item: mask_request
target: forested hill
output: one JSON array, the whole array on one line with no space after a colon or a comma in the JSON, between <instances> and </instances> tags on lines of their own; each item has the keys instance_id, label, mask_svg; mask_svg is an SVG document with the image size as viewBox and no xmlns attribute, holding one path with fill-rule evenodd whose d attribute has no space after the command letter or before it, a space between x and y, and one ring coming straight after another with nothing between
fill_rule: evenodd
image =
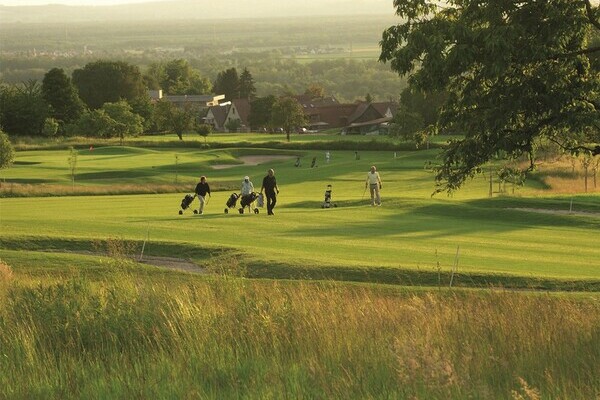
<instances>
[{"instance_id":1,"label":"forested hill","mask_svg":"<svg viewBox=\"0 0 600 400\"><path fill-rule=\"evenodd\" d=\"M69 6L56 4L36 6L6 6L0 1L0 23L21 22L25 23L76 22L111 20L126 20L131 21L181 19L224 19L247 18L267 18L322 15L348 15L381 14L392 15L394 11L391 0L309 0L301 1L263 0L231 0L218 2L210 0L183 0L161 1L113 6Z\"/></svg>"}]
</instances>

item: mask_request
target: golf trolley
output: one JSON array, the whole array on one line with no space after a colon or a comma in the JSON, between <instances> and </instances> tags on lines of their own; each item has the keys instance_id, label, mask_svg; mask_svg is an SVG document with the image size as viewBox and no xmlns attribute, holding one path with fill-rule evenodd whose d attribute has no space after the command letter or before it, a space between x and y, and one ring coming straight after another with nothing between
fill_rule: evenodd
<instances>
[{"instance_id":1,"label":"golf trolley","mask_svg":"<svg viewBox=\"0 0 600 400\"><path fill-rule=\"evenodd\" d=\"M189 208L196 196L197 195L186 194L184 198L182 199L181 204L181 208L179 211L179 215L182 215L185 210ZM198 211L194 209L192 213L197 214Z\"/></svg>"},{"instance_id":2,"label":"golf trolley","mask_svg":"<svg viewBox=\"0 0 600 400\"><path fill-rule=\"evenodd\" d=\"M227 214L229 213L229 209L234 208L236 207L237 201L238 200L240 196L236 193L232 193L228 199L226 203L226 208L224 209L224 213Z\"/></svg>"},{"instance_id":3,"label":"golf trolley","mask_svg":"<svg viewBox=\"0 0 600 400\"><path fill-rule=\"evenodd\" d=\"M251 210L256 214L260 213L259 212L259 208L254 207L254 203L257 199L259 195L255 192L251 193L246 195L241 196L240 204L240 208L238 210L240 214L244 214L244 209L247 207Z\"/></svg>"},{"instance_id":4,"label":"golf trolley","mask_svg":"<svg viewBox=\"0 0 600 400\"><path fill-rule=\"evenodd\" d=\"M321 206L321 208L326 208L337 207L337 204L331 202L332 198L332 186L333 185L329 184L326 189L324 197L324 201Z\"/></svg>"}]
</instances>

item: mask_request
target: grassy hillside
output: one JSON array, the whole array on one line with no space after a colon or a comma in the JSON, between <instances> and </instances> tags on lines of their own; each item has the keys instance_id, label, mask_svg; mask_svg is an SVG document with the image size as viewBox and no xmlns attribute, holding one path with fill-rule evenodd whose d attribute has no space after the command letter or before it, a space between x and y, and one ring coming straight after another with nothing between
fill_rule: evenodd
<instances>
[{"instance_id":1,"label":"grassy hillside","mask_svg":"<svg viewBox=\"0 0 600 400\"><path fill-rule=\"evenodd\" d=\"M195 148L100 147L79 152L75 187L93 194L100 188L125 192L132 187L147 186L149 191L178 182L177 189L191 192L200 175L206 175L215 189L203 216L177 215L183 193L162 194L1 199L2 244L5 249L29 248L39 250L73 247L77 250L89 250L93 241L117 238L137 242L137 252L148 234L150 238L146 251L162 255L178 254L182 245L187 255L200 265L207 263L206 250L229 253L251 277L305 277L429 285L448 284L453 266L457 263L455 285L505 284L511 286L555 287L587 289L597 287L599 275L596 261L600 256L595 234L600 225L600 199L597 195L561 196L527 196L527 192L540 191L540 185L534 180L514 197L495 193L495 198L487 199L489 186L485 177L473 181L452 197L430 195L434 189L432 174L424 168L427 161L435 158L437 150L411 151L391 151L360 151L361 160L356 160L353 151L331 151L331 161L326 164L323 151L262 148L199 149ZM16 167L5 172L7 181L30 184L32 193L45 185L62 185L64 191L71 187L67 150L19 151ZM281 190L275 217L255 215L224 214L225 203L231 192L238 191L243 175L249 175L258 189L267 169L274 167ZM372 208L363 187L366 174L371 164L377 165L384 181L382 208ZM333 184L333 200L339 207L332 209L320 209L326 184ZM258 165L243 164L244 156L290 156ZM558 214L571 208L588 214ZM294 167L296 155L302 156L302 167ZM309 168L312 157L317 157L317 167ZM538 209L555 212L541 214Z\"/></svg>"},{"instance_id":2,"label":"grassy hillside","mask_svg":"<svg viewBox=\"0 0 600 400\"><path fill-rule=\"evenodd\" d=\"M21 144L14 167L3 172L0 202L0 378L0 399L132 398L247 399L281 398L506 399L565 398L587 400L600 395L600 378L596 371L600 358L600 277L597 233L600 226L600 195L560 194L540 176L513 192L493 183L493 197L488 199L488 175L477 178L453 196L430 196L434 189L433 174L424 167L439 150L401 150L389 142L362 138L331 142L332 137L294 136L293 147L264 136L212 137L214 148L203 148L199 139L182 145L169 138L140 138L121 146L85 142ZM268 168L274 168L281 190L274 216L223 212L230 192L238 191L242 177L249 174L257 187ZM206 175L215 190L203 215L177 214L184 192L191 192L199 176ZM383 206L371 207L363 189L366 172L375 163L383 176ZM153 255L195 262L194 274L138 263L143 251L146 262ZM79 146L75 182L71 182L68 145ZM321 209L326 184L332 184L335 208ZM325 148L331 151L330 163L325 162ZM301 156L302 167L294 167L296 156ZM553 176L557 163L543 177ZM314 156L318 166L309 168Z\"/></svg>"}]
</instances>

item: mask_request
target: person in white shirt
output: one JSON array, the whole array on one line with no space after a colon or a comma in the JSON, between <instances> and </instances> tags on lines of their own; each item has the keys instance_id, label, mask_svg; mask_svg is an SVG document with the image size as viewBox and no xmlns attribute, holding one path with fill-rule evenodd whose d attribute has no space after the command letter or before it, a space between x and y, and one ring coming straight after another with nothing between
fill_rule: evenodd
<instances>
[{"instance_id":1,"label":"person in white shirt","mask_svg":"<svg viewBox=\"0 0 600 400\"><path fill-rule=\"evenodd\" d=\"M243 181L242 183L241 192L241 196L249 195L250 194L254 191L254 187L252 182L250 181L249 176L245 176Z\"/></svg>"},{"instance_id":2,"label":"person in white shirt","mask_svg":"<svg viewBox=\"0 0 600 400\"><path fill-rule=\"evenodd\" d=\"M367 175L367 179L365 183L365 191L368 186L370 188L371 202L371 206L381 206L380 190L382 187L382 183L378 172L377 171L375 166L372 166L369 173Z\"/></svg>"}]
</instances>

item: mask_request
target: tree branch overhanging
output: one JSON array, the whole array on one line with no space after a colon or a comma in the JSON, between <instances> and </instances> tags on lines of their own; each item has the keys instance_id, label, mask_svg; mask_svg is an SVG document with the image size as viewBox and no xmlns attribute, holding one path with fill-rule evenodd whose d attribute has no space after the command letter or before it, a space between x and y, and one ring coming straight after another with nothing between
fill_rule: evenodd
<instances>
[{"instance_id":1,"label":"tree branch overhanging","mask_svg":"<svg viewBox=\"0 0 600 400\"><path fill-rule=\"evenodd\" d=\"M586 10L588 18L590 22L596 29L600 30L600 22L597 18L596 20L594 13L594 9L592 5L590 0L584 0L585 2Z\"/></svg>"},{"instance_id":2,"label":"tree branch overhanging","mask_svg":"<svg viewBox=\"0 0 600 400\"><path fill-rule=\"evenodd\" d=\"M597 47L593 47L576 51L570 52L569 53L557 54L550 57L549 60L556 60L564 58L569 58L575 56L586 54L591 54L596 52L600 52L600 46L595 46Z\"/></svg>"}]
</instances>

